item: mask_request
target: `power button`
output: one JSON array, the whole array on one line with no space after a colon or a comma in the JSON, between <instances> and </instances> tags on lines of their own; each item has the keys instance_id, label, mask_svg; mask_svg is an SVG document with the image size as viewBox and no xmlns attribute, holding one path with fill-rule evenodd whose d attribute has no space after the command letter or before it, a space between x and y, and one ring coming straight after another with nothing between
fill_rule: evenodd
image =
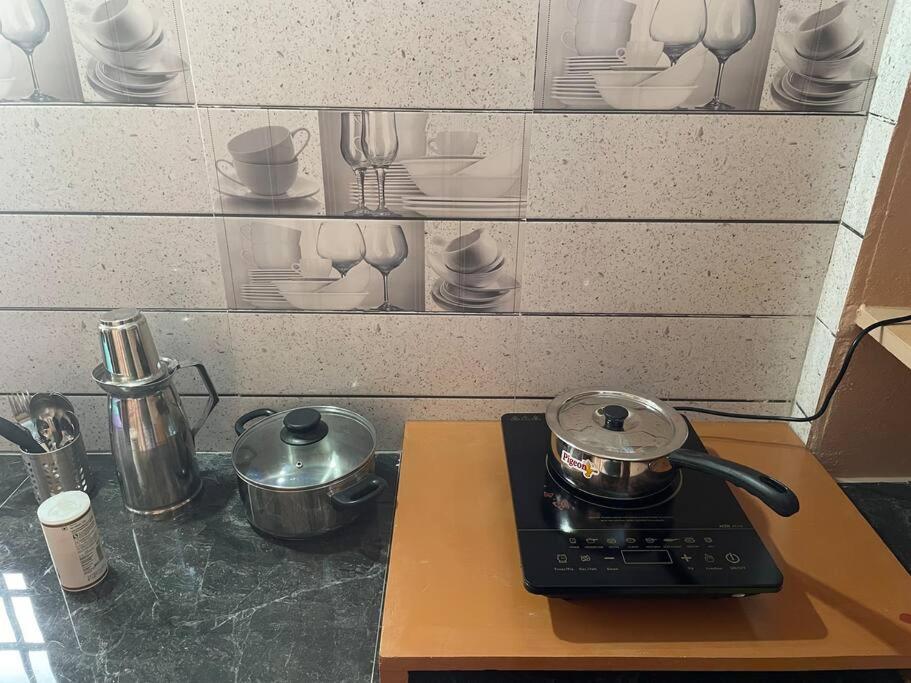
<instances>
[{"instance_id":1,"label":"power button","mask_svg":"<svg viewBox=\"0 0 911 683\"><path fill-rule=\"evenodd\" d=\"M730 552L725 555L725 559L732 564L740 564L741 560L740 556L735 553Z\"/></svg>"}]
</instances>

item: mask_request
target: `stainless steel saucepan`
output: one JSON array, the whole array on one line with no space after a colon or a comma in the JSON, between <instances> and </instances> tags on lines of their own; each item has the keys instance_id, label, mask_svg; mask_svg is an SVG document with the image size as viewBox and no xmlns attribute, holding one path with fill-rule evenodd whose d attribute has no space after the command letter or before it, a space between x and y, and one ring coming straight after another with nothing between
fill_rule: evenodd
<instances>
[{"instance_id":1,"label":"stainless steel saucepan","mask_svg":"<svg viewBox=\"0 0 911 683\"><path fill-rule=\"evenodd\" d=\"M588 388L568 391L555 398L546 409L546 420L551 432L551 456L556 469L570 486L587 494L607 499L636 499L659 493L675 485L679 468L693 469L722 478L755 496L781 516L790 516L799 510L799 500L788 487L771 477L751 468L699 452L681 449L689 433L689 427L681 415L669 405L661 401L624 392Z\"/></svg>"},{"instance_id":2,"label":"stainless steel saucepan","mask_svg":"<svg viewBox=\"0 0 911 683\"><path fill-rule=\"evenodd\" d=\"M241 497L250 525L269 535L286 539L300 539L328 532L354 521L387 487L386 481L374 474L376 433L370 422L356 413L339 407L322 406L279 412L266 408L252 411L240 417L234 426L239 438L231 454ZM248 428L247 424L258 418L265 418Z\"/></svg>"}]
</instances>

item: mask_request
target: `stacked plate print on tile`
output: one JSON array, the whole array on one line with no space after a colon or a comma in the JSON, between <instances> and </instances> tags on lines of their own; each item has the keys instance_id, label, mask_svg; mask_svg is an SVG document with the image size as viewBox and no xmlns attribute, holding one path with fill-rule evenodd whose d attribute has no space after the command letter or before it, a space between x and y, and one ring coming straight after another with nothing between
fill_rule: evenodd
<instances>
[{"instance_id":1,"label":"stacked plate print on tile","mask_svg":"<svg viewBox=\"0 0 911 683\"><path fill-rule=\"evenodd\" d=\"M514 309L512 294L519 286L515 278L505 271L506 258L499 243L484 229L478 229L456 239L445 245L439 254L429 253L428 259L430 266L439 277L432 287L431 294L433 301L444 309L462 312L489 312Z\"/></svg>"},{"instance_id":2,"label":"stacked plate print on tile","mask_svg":"<svg viewBox=\"0 0 911 683\"><path fill-rule=\"evenodd\" d=\"M188 101L184 77L187 66L180 54L170 47L162 20L151 12L141 0L106 0L87 12L75 33L77 40L91 56L87 67L86 78L96 92L111 101L137 101L141 102Z\"/></svg>"},{"instance_id":3,"label":"stacked plate print on tile","mask_svg":"<svg viewBox=\"0 0 911 683\"><path fill-rule=\"evenodd\" d=\"M856 18L851 11L849 3L844 1L808 16L797 24L793 32L777 34L775 47L785 65L774 77L771 84L772 97L783 108L789 110L830 111L856 111L861 109L867 89L862 86L875 77L872 67L860 57L866 41Z\"/></svg>"},{"instance_id":4,"label":"stacked plate print on tile","mask_svg":"<svg viewBox=\"0 0 911 683\"><path fill-rule=\"evenodd\" d=\"M625 65L626 61L623 57L615 55L607 56L577 56L565 58L564 67L564 75L554 77L551 87L551 95L560 102L569 106L576 107L599 106L603 101L596 87L596 83L590 72L598 72Z\"/></svg>"},{"instance_id":5,"label":"stacked plate print on tile","mask_svg":"<svg viewBox=\"0 0 911 683\"><path fill-rule=\"evenodd\" d=\"M477 143L477 134L466 131L446 131L445 144L431 140L430 148L442 151L438 155L401 161L420 192L403 197L403 203L406 210L430 217L496 218L519 218L527 202L520 196L521 184L522 146L516 145L493 153L485 157L472 155ZM461 144L448 144L456 141Z\"/></svg>"},{"instance_id":6,"label":"stacked plate print on tile","mask_svg":"<svg viewBox=\"0 0 911 683\"><path fill-rule=\"evenodd\" d=\"M387 169L385 185L385 192L386 206L392 210L401 212L404 208L404 197L415 194L419 191L405 167L400 163L394 163ZM365 176L365 202L367 206L375 206L379 205L378 185L375 173L370 169ZM356 205L359 191L356 179L349 186L351 205Z\"/></svg>"},{"instance_id":7,"label":"stacked plate print on tile","mask_svg":"<svg viewBox=\"0 0 911 683\"><path fill-rule=\"evenodd\" d=\"M279 290L278 285L287 282L295 282L303 280L294 269L271 269L251 268L248 272L249 282L241 286L241 294L244 302L253 307L258 308L279 310L288 308L288 303Z\"/></svg>"}]
</instances>

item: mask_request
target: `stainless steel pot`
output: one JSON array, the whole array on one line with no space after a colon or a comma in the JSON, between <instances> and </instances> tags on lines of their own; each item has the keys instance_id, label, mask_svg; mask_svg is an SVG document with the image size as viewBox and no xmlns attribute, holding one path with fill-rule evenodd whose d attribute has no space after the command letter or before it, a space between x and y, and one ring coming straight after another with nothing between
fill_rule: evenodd
<instances>
[{"instance_id":1,"label":"stainless steel pot","mask_svg":"<svg viewBox=\"0 0 911 683\"><path fill-rule=\"evenodd\" d=\"M240 495L248 520L253 527L269 535L285 539L300 539L328 532L354 521L387 487L386 481L374 474L376 433L370 422L354 412L337 407L322 406L279 412L265 408L252 411L240 417L234 425L239 437L232 454ZM247 424L258 418L265 418L248 428Z\"/></svg>"},{"instance_id":2,"label":"stainless steel pot","mask_svg":"<svg viewBox=\"0 0 911 683\"><path fill-rule=\"evenodd\" d=\"M661 401L624 392L587 388L564 392L550 403L546 412L546 420L551 432L551 455L555 468L569 485L587 494L608 499L635 499L657 494L675 485L678 478L678 468L689 468L720 477L754 495L781 516L790 516L799 510L799 503L793 492L780 482L754 469L699 452L681 449L689 433L687 422L669 405Z\"/></svg>"}]
</instances>

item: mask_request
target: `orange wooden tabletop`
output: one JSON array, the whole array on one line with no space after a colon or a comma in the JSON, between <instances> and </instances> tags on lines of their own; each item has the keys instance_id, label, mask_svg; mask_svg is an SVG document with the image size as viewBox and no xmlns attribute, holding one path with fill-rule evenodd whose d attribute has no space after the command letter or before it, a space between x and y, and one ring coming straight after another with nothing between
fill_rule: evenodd
<instances>
[{"instance_id":1,"label":"orange wooden tabletop","mask_svg":"<svg viewBox=\"0 0 911 683\"><path fill-rule=\"evenodd\" d=\"M408 670L783 670L787 669L911 668L911 578L835 483L786 425L769 423L696 423L696 429L711 451L762 470L787 483L802 501L799 514L783 519L735 488L735 493L785 576L782 592L743 598L623 598L568 601L529 594L523 587L514 520L499 422L410 422L406 428L380 645L382 683L406 682Z\"/></svg>"}]
</instances>

